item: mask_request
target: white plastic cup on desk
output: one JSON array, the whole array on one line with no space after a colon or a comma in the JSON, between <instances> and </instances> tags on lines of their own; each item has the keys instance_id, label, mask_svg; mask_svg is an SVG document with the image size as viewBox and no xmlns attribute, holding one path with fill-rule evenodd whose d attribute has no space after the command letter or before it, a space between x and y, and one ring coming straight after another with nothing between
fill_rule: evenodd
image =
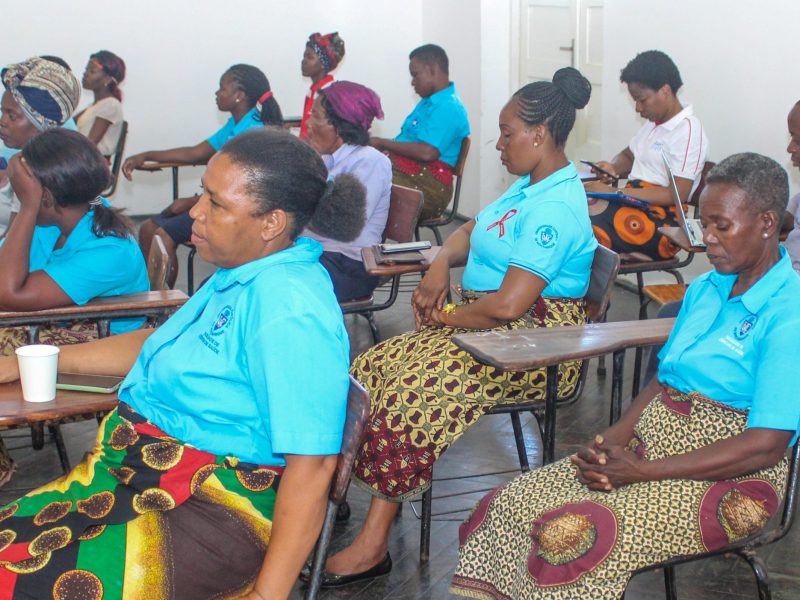
<instances>
[{"instance_id":1,"label":"white plastic cup on desk","mask_svg":"<svg viewBox=\"0 0 800 600\"><path fill-rule=\"evenodd\" d=\"M25 346L16 349L21 383L24 400L30 402L48 402L54 400L56 395L56 384L59 348L55 346L38 344Z\"/></svg>"}]
</instances>

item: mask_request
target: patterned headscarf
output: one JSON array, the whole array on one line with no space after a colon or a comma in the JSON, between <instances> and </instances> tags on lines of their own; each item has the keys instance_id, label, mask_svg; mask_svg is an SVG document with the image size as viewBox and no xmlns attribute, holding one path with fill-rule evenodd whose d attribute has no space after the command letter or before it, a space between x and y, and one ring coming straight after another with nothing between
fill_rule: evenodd
<instances>
[{"instance_id":1,"label":"patterned headscarf","mask_svg":"<svg viewBox=\"0 0 800 600\"><path fill-rule=\"evenodd\" d=\"M324 35L317 33L310 34L307 46L312 48L319 58L326 72L329 72L337 67L345 53L345 47L344 42L339 36L338 32L334 32Z\"/></svg>"},{"instance_id":2,"label":"patterned headscarf","mask_svg":"<svg viewBox=\"0 0 800 600\"><path fill-rule=\"evenodd\" d=\"M382 109L379 96L372 90L362 85L347 81L335 82L318 92L325 97L331 110L342 119L359 126L368 131L372 124L374 118L383 119L384 115Z\"/></svg>"},{"instance_id":3,"label":"patterned headscarf","mask_svg":"<svg viewBox=\"0 0 800 600\"><path fill-rule=\"evenodd\" d=\"M72 115L80 99L81 87L77 79L71 71L54 62L41 58L35 57L19 63L8 65L0 73L4 87L13 97L27 117L38 130L42 131L63 125Z\"/></svg>"}]
</instances>

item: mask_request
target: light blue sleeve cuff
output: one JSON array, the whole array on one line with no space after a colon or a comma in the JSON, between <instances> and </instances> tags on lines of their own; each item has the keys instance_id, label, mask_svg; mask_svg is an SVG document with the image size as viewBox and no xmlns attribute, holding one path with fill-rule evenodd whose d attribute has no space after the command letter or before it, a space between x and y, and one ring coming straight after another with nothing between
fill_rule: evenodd
<instances>
[{"instance_id":1,"label":"light blue sleeve cuff","mask_svg":"<svg viewBox=\"0 0 800 600\"><path fill-rule=\"evenodd\" d=\"M340 453L342 441L342 433L336 434L325 434L308 437L307 432L278 432L272 431L272 438L273 452L280 454L313 455L335 455Z\"/></svg>"}]
</instances>

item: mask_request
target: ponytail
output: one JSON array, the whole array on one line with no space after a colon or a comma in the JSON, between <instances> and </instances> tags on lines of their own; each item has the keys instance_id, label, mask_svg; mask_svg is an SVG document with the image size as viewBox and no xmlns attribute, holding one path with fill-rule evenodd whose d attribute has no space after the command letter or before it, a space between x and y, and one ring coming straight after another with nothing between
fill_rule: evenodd
<instances>
[{"instance_id":1,"label":"ponytail","mask_svg":"<svg viewBox=\"0 0 800 600\"><path fill-rule=\"evenodd\" d=\"M110 236L122 238L135 238L134 226L131 220L127 216L123 214L123 209L115 209L105 205L102 202L92 206L93 210L93 215L92 232L98 237L105 237Z\"/></svg>"}]
</instances>

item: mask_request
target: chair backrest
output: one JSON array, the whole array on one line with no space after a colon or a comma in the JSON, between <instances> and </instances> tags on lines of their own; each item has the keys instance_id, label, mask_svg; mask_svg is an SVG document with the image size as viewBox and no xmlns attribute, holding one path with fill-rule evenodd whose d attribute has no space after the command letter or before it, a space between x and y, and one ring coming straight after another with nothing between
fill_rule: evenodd
<instances>
[{"instance_id":1,"label":"chair backrest","mask_svg":"<svg viewBox=\"0 0 800 600\"><path fill-rule=\"evenodd\" d=\"M370 401L368 393L362 385L351 376L347 404L347 411L341 449L333 479L329 499L337 505L345 500L350 481L350 477L355 456L361 446L363 434L369 418L370 408Z\"/></svg>"},{"instance_id":2,"label":"chair backrest","mask_svg":"<svg viewBox=\"0 0 800 600\"><path fill-rule=\"evenodd\" d=\"M416 227L423 206L423 193L419 190L393 184L391 188L390 205L386 226L383 233L383 240L391 240L402 243L413 241Z\"/></svg>"},{"instance_id":3,"label":"chair backrest","mask_svg":"<svg viewBox=\"0 0 800 600\"><path fill-rule=\"evenodd\" d=\"M717 164L711 161L706 161L702 171L700 181L697 187L690 197L688 204L694 208L695 217L699 208L699 198L706 185L706 178L709 171Z\"/></svg>"},{"instance_id":4,"label":"chair backrest","mask_svg":"<svg viewBox=\"0 0 800 600\"><path fill-rule=\"evenodd\" d=\"M603 320L610 298L612 285L617 275L620 264L620 259L617 253L603 246L597 245L592 264L589 287L585 296L587 315L590 321L596 322Z\"/></svg>"},{"instance_id":5,"label":"chair backrest","mask_svg":"<svg viewBox=\"0 0 800 600\"><path fill-rule=\"evenodd\" d=\"M169 256L161 236L157 234L153 236L147 260L147 268L151 291L158 291L168 289L167 282L167 276L169 269Z\"/></svg>"},{"instance_id":6,"label":"chair backrest","mask_svg":"<svg viewBox=\"0 0 800 600\"><path fill-rule=\"evenodd\" d=\"M470 137L468 136L463 139L457 161L453 169L453 174L455 179L454 186L452 206L450 211L453 216L456 213L458 208L463 174L467 158L471 143Z\"/></svg>"},{"instance_id":7,"label":"chair backrest","mask_svg":"<svg viewBox=\"0 0 800 600\"><path fill-rule=\"evenodd\" d=\"M120 171L124 156L124 152L128 130L128 121L123 121L118 140L114 153L111 168L111 176L112 180L110 186L107 191L104 192L103 196L108 197L114 194L116 189Z\"/></svg>"}]
</instances>

